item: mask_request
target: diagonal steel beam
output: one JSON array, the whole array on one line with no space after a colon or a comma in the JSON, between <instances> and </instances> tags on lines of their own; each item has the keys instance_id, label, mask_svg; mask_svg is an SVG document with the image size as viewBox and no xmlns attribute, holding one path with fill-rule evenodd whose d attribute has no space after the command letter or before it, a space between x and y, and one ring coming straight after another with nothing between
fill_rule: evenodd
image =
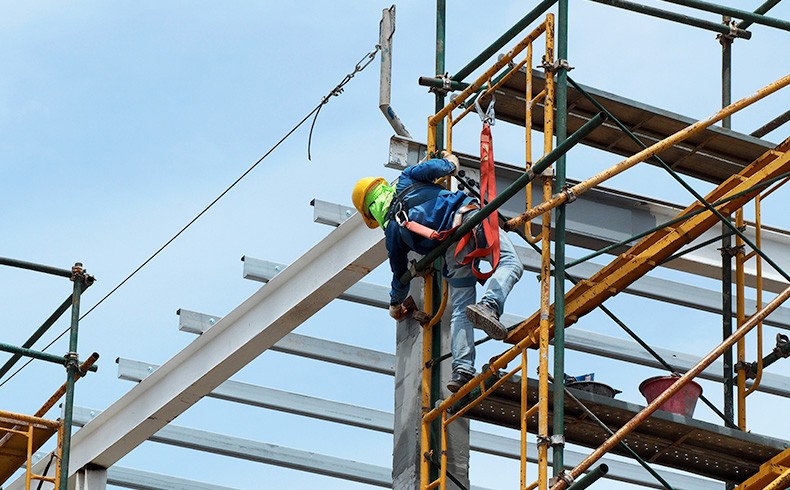
<instances>
[{"instance_id":1,"label":"diagonal steel beam","mask_svg":"<svg viewBox=\"0 0 790 490\"><path fill-rule=\"evenodd\" d=\"M360 217L356 216L333 231L279 275L218 321L215 326L176 354L151 376L128 392L77 433L72 441L69 476L89 463L108 468L171 421L363 277L387 258L381 233L371 233ZM17 489L25 483L17 480L8 489Z\"/></svg>"}]
</instances>

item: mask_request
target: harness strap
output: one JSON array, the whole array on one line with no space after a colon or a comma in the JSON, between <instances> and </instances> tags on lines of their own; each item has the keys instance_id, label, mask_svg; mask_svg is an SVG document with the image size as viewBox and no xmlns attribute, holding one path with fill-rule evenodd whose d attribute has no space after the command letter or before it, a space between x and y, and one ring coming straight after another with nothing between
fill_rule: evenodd
<instances>
[{"instance_id":1,"label":"harness strap","mask_svg":"<svg viewBox=\"0 0 790 490\"><path fill-rule=\"evenodd\" d=\"M484 281L490 277L498 265L500 254L500 248L498 218L498 212L495 210L482 221L482 237L478 237L474 231L464 236L458 243L455 250L455 259L461 264L472 264L472 272L479 280ZM481 152L480 169L480 198L482 203L491 202L496 196L496 187L494 165L493 144L489 122L484 122L481 134L480 148ZM492 269L484 273L479 270L479 261L487 257ZM475 249L459 259L459 256L470 241L474 239Z\"/></svg>"}]
</instances>

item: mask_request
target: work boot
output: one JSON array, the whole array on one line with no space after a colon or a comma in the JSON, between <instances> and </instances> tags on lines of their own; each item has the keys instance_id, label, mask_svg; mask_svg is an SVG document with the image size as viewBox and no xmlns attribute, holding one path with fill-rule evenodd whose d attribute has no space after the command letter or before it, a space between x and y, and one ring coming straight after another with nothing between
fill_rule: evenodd
<instances>
[{"instance_id":1,"label":"work boot","mask_svg":"<svg viewBox=\"0 0 790 490\"><path fill-rule=\"evenodd\" d=\"M476 304L470 305L466 307L466 316L476 327L483 330L487 335L496 340L503 340L507 335L507 329L499 320L499 314L491 307L486 304L481 302Z\"/></svg>"},{"instance_id":2,"label":"work boot","mask_svg":"<svg viewBox=\"0 0 790 490\"><path fill-rule=\"evenodd\" d=\"M463 386L471 380L474 376L474 374L470 374L463 371L453 371L451 378L447 385L447 388L450 392L455 393Z\"/></svg>"}]
</instances>

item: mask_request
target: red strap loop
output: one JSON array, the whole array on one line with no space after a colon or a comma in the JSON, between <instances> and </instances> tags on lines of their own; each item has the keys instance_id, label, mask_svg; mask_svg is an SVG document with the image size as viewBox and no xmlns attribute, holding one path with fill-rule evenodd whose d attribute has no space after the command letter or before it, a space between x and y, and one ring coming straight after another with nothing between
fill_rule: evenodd
<instances>
[{"instance_id":1,"label":"red strap loop","mask_svg":"<svg viewBox=\"0 0 790 490\"><path fill-rule=\"evenodd\" d=\"M472 263L472 272L479 280L485 280L489 278L497 267L500 256L500 248L498 218L498 211L494 211L482 221L482 230L485 243L484 247L477 247L459 260L459 256L473 237L474 230L463 237L456 246L455 257L462 264ZM481 134L480 149L481 153L480 162L480 193L481 205L492 201L496 196L496 186L494 165L493 142L489 123L485 122ZM478 260L483 258L490 257L491 270L484 272L479 271Z\"/></svg>"}]
</instances>

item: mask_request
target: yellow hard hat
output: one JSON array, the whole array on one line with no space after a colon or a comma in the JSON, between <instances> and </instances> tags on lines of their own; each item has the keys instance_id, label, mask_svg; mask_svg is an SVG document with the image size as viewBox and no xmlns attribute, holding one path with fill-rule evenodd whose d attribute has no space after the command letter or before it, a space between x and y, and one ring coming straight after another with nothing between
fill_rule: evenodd
<instances>
[{"instance_id":1,"label":"yellow hard hat","mask_svg":"<svg viewBox=\"0 0 790 490\"><path fill-rule=\"evenodd\" d=\"M378 222L371 216L368 209L365 205L365 198L369 191L370 191L380 184L387 184L387 181L380 177L366 177L359 180L352 191L352 201L355 207L362 216L365 223L369 228L373 229L379 226Z\"/></svg>"}]
</instances>

